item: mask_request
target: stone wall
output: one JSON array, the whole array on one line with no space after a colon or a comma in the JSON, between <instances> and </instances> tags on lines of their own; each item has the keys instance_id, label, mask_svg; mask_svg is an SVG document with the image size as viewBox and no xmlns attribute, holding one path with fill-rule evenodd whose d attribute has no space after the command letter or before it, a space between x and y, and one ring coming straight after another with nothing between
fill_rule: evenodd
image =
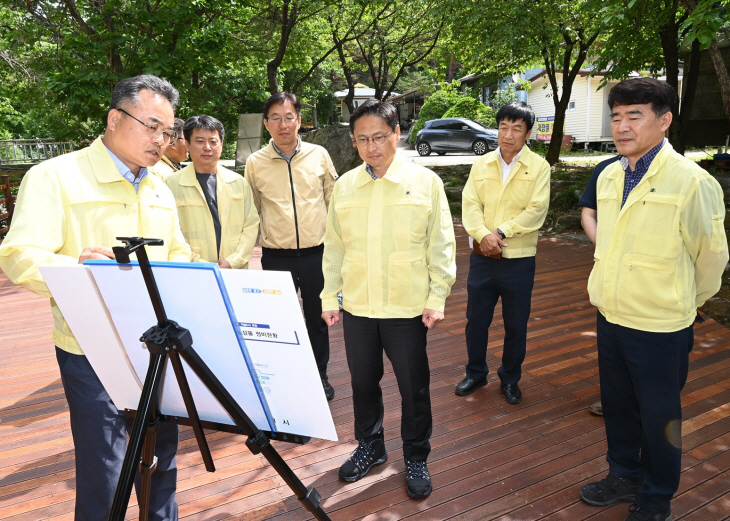
<instances>
[{"instance_id":1,"label":"stone wall","mask_svg":"<svg viewBox=\"0 0 730 521\"><path fill-rule=\"evenodd\" d=\"M348 171L361 165L362 161L352 143L349 132L349 127L344 125L334 125L325 127L309 132L302 137L303 140L312 143L323 146L328 152L333 161L337 174L341 175Z\"/></svg>"}]
</instances>

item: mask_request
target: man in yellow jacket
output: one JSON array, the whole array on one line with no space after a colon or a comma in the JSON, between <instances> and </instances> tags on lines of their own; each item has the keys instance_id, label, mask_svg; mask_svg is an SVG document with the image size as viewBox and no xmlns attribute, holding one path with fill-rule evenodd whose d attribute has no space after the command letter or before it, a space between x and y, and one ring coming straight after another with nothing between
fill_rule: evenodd
<instances>
[{"instance_id":1,"label":"man in yellow jacket","mask_svg":"<svg viewBox=\"0 0 730 521\"><path fill-rule=\"evenodd\" d=\"M587 285L591 303L598 308L597 341L601 395L608 447L609 474L603 480L583 486L579 494L589 505L606 506L621 500L634 502L626 521L671 521L670 502L678 487L681 470L681 391L686 381L697 308L718 291L729 256L724 228L725 210L720 184L696 164L675 152L664 136L672 121L672 108L677 104L677 95L668 83L649 78L635 78L617 84L608 95L613 138L621 158L609 166L596 178L595 199L596 237L595 262Z\"/></svg>"},{"instance_id":2,"label":"man in yellow jacket","mask_svg":"<svg viewBox=\"0 0 730 521\"><path fill-rule=\"evenodd\" d=\"M309 338L327 400L333 400L335 392L328 380L327 371L330 350L328 329L321 319L322 308L319 296L324 284L322 272L322 256L328 206L337 175L329 154L323 147L304 142L298 136L301 120L301 105L295 95L288 93L278 93L268 98L263 108L265 126L272 136L270 143L247 159L245 177L249 181L261 220L260 233L262 249L262 266L264 270L290 271L296 289L301 291L304 316Z\"/></svg>"},{"instance_id":3,"label":"man in yellow jacket","mask_svg":"<svg viewBox=\"0 0 730 521\"><path fill-rule=\"evenodd\" d=\"M170 143L160 161L149 170L164 180L174 173L182 169L181 163L188 160L188 147L183 132L184 120L175 117L175 123L173 128L177 135L176 140Z\"/></svg>"},{"instance_id":4,"label":"man in yellow jacket","mask_svg":"<svg viewBox=\"0 0 730 521\"><path fill-rule=\"evenodd\" d=\"M238 269L247 268L258 234L259 218L248 182L242 176L219 165L225 131L221 121L206 115L189 117L184 126L184 134L193 163L167 178L166 182L175 197L182 231L195 256L195 260L217 262L220 267Z\"/></svg>"},{"instance_id":5,"label":"man in yellow jacket","mask_svg":"<svg viewBox=\"0 0 730 521\"><path fill-rule=\"evenodd\" d=\"M536 118L531 108L522 102L513 102L502 107L497 114L499 150L476 159L462 194L462 218L464 227L474 244L467 283L468 294L466 336L468 359L465 378L456 386L455 394L464 396L487 384L488 367L486 361L488 333L497 301L501 298L505 333L502 362L498 370L501 392L508 404L520 403L522 396L518 383L521 377L521 366L526 354L527 329L535 271L535 260L538 231L546 217L549 203L550 167L543 158L529 150L526 143Z\"/></svg>"},{"instance_id":6,"label":"man in yellow jacket","mask_svg":"<svg viewBox=\"0 0 730 521\"><path fill-rule=\"evenodd\" d=\"M147 173L147 168L158 162L165 146L176 138L173 128L174 109L178 101L178 91L165 80L149 75L124 79L115 86L107 118L106 133L89 147L44 162L32 168L23 179L11 229L0 247L0 267L12 281L42 296L51 296L38 268L40 264L76 264L88 259L114 259L112 247L118 245L117 236L139 236L163 239L164 245L147 249L151 260L190 261L192 254L180 230L174 198L161 179ZM115 407L89 363L55 302L51 300L54 321L53 338L63 386L68 401L76 464L76 519L107 520L126 449L125 416ZM149 520L177 520L178 514L175 498L176 478L175 456L178 440L178 429L174 424L161 423L157 432L156 455L158 459L157 470L153 473Z\"/></svg>"},{"instance_id":7,"label":"man in yellow jacket","mask_svg":"<svg viewBox=\"0 0 730 521\"><path fill-rule=\"evenodd\" d=\"M451 216L442 181L432 171L399 158L396 153L400 132L395 106L372 99L362 104L350 117L351 134L364 164L344 175L335 186L329 209L323 266L325 281L322 297L323 318L329 327L339 322L338 292L342 291L344 339L352 386L357 448L340 468L339 477L346 482L358 481L374 466L387 461L383 428L384 409L380 384L383 374L383 350L391 361L402 399L401 433L406 469L407 492L411 498L422 498L431 494L432 486L426 462L429 453L432 421L429 387L430 374L427 353L427 332L444 318L445 301L455 280L455 241Z\"/></svg>"}]
</instances>

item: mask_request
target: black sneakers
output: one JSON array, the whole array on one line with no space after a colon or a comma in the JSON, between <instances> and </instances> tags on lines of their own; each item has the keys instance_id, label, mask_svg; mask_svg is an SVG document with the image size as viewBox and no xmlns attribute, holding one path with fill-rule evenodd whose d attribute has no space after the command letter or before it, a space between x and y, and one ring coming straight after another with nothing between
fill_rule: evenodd
<instances>
[{"instance_id":1,"label":"black sneakers","mask_svg":"<svg viewBox=\"0 0 730 521\"><path fill-rule=\"evenodd\" d=\"M406 460L406 474L407 492L409 496L414 499L426 498L432 491L432 485L430 476L427 467L426 461L410 461Z\"/></svg>"},{"instance_id":2,"label":"black sneakers","mask_svg":"<svg viewBox=\"0 0 730 521\"><path fill-rule=\"evenodd\" d=\"M325 395L327 400L330 401L334 398L335 394L333 387L329 384L327 375L323 377L321 377L321 379Z\"/></svg>"},{"instance_id":3,"label":"black sneakers","mask_svg":"<svg viewBox=\"0 0 730 521\"><path fill-rule=\"evenodd\" d=\"M600 481L587 484L582 487L580 493L581 498L587 503L596 506L607 506L619 501L634 501L638 489L641 484L642 480L634 481L627 478L620 478L609 474L608 476Z\"/></svg>"},{"instance_id":4,"label":"black sneakers","mask_svg":"<svg viewBox=\"0 0 730 521\"><path fill-rule=\"evenodd\" d=\"M368 443L363 440L359 440L359 445L352 453L349 459L340 467L339 474L340 479L349 482L353 482L357 481L366 475L372 467L382 464L387 460L387 455L383 438L376 438Z\"/></svg>"},{"instance_id":5,"label":"black sneakers","mask_svg":"<svg viewBox=\"0 0 730 521\"><path fill-rule=\"evenodd\" d=\"M652 513L642 509L633 503L629 508L630 515L623 521L673 521L673 518L671 508L665 513Z\"/></svg>"}]
</instances>

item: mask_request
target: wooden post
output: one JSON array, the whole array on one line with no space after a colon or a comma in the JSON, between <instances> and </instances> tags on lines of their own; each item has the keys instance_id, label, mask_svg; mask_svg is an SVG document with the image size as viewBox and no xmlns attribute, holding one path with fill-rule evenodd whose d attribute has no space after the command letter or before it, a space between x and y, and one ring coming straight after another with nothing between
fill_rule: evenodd
<instances>
[{"instance_id":1,"label":"wooden post","mask_svg":"<svg viewBox=\"0 0 730 521\"><path fill-rule=\"evenodd\" d=\"M11 222L14 208L14 204L12 192L11 193L10 179L9 175L4 175L0 177L2 180L4 197L5 201L6 211L8 214L8 228Z\"/></svg>"}]
</instances>

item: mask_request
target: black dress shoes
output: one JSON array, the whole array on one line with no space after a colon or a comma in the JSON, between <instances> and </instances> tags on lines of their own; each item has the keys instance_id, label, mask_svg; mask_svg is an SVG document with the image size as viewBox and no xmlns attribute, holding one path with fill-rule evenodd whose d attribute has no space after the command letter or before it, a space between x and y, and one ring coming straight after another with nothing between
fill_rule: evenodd
<instances>
[{"instance_id":1,"label":"black dress shoes","mask_svg":"<svg viewBox=\"0 0 730 521\"><path fill-rule=\"evenodd\" d=\"M467 377L462 380L455 388L455 394L460 396L464 396L468 395L472 393L479 388L487 385L487 380L486 376L477 380L471 379Z\"/></svg>"},{"instance_id":2,"label":"black dress shoes","mask_svg":"<svg viewBox=\"0 0 730 521\"><path fill-rule=\"evenodd\" d=\"M522 394L519 388L518 384L507 384L501 383L500 388L506 402L510 404L518 404L521 402Z\"/></svg>"}]
</instances>

